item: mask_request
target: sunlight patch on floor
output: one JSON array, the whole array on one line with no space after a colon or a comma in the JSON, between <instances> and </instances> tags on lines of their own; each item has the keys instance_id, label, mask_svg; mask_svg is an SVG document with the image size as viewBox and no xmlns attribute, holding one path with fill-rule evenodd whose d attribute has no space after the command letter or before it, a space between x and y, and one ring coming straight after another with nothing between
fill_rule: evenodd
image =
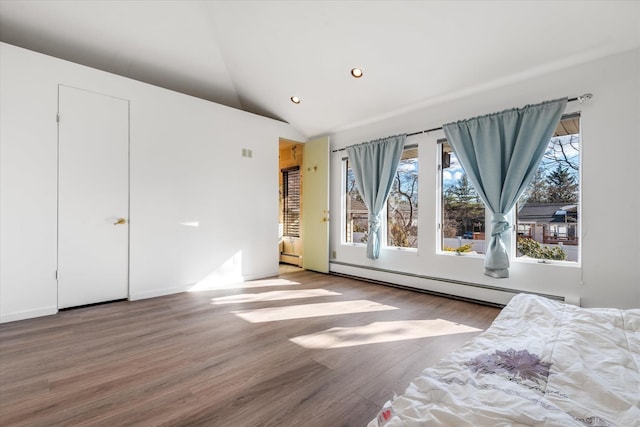
<instances>
[{"instance_id":1,"label":"sunlight patch on floor","mask_svg":"<svg viewBox=\"0 0 640 427\"><path fill-rule=\"evenodd\" d=\"M337 296L342 294L324 289L300 289L298 290L284 290L256 293L251 293L212 298L212 304L228 304L245 303L282 300L330 296Z\"/></svg>"},{"instance_id":2,"label":"sunlight patch on floor","mask_svg":"<svg viewBox=\"0 0 640 427\"><path fill-rule=\"evenodd\" d=\"M291 338L290 341L305 348L314 349L328 349L341 348L369 344L381 343L446 335L482 331L480 329L440 319L430 320L408 320L381 322L375 322L364 326L348 327L338 327L315 333Z\"/></svg>"},{"instance_id":3,"label":"sunlight patch on floor","mask_svg":"<svg viewBox=\"0 0 640 427\"><path fill-rule=\"evenodd\" d=\"M256 323L306 318L337 315L390 310L396 310L399 308L365 300L355 300L353 301L343 301L337 302L297 305L249 310L232 311L233 314L251 323Z\"/></svg>"}]
</instances>

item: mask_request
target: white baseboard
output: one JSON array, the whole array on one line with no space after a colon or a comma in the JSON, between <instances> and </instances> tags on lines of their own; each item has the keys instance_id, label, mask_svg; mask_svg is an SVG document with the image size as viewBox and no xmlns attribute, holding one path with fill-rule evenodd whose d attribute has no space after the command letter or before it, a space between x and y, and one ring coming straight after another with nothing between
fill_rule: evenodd
<instances>
[{"instance_id":1,"label":"white baseboard","mask_svg":"<svg viewBox=\"0 0 640 427\"><path fill-rule=\"evenodd\" d=\"M278 276L279 273L277 269L269 272L257 273L243 276L244 281L247 281L256 280L268 278L276 276Z\"/></svg>"},{"instance_id":2,"label":"white baseboard","mask_svg":"<svg viewBox=\"0 0 640 427\"><path fill-rule=\"evenodd\" d=\"M137 293L131 293L129 296L129 300L132 301L145 299L157 297L179 293L188 291L190 287L180 287L176 288L170 288L160 289L149 291Z\"/></svg>"},{"instance_id":3,"label":"white baseboard","mask_svg":"<svg viewBox=\"0 0 640 427\"><path fill-rule=\"evenodd\" d=\"M5 314L0 314L0 323L3 323L16 321L56 314L58 312L58 308L55 306L46 307L35 309L27 310Z\"/></svg>"}]
</instances>

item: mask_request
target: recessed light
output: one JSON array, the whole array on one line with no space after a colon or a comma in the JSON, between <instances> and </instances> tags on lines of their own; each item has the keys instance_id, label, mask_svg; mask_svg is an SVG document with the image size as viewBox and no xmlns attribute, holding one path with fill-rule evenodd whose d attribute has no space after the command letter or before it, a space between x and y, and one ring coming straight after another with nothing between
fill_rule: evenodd
<instances>
[{"instance_id":1,"label":"recessed light","mask_svg":"<svg viewBox=\"0 0 640 427\"><path fill-rule=\"evenodd\" d=\"M299 104L301 102L300 98L296 96L293 96L289 99L295 104Z\"/></svg>"},{"instance_id":2,"label":"recessed light","mask_svg":"<svg viewBox=\"0 0 640 427\"><path fill-rule=\"evenodd\" d=\"M352 68L350 72L353 77L356 78L360 78L363 76L363 72L362 69L358 68Z\"/></svg>"}]
</instances>

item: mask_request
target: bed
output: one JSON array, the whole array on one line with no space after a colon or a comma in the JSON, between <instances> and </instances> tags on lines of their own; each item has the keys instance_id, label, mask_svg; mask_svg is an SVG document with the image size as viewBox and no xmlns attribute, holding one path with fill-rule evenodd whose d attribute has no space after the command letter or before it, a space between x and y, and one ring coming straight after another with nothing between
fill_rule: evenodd
<instances>
[{"instance_id":1,"label":"bed","mask_svg":"<svg viewBox=\"0 0 640 427\"><path fill-rule=\"evenodd\" d=\"M640 309L627 310L611 309L586 309L533 295L519 294L510 301L487 330L432 367L426 369L412 381L404 393L388 401L367 427L418 426L616 426L625 427L640 426Z\"/></svg>"}]
</instances>

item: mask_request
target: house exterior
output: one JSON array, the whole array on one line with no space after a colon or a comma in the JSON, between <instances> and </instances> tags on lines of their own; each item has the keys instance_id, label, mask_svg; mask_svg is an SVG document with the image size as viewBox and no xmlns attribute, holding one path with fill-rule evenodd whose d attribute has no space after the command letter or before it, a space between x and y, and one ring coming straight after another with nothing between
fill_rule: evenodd
<instances>
[{"instance_id":1,"label":"house exterior","mask_svg":"<svg viewBox=\"0 0 640 427\"><path fill-rule=\"evenodd\" d=\"M577 205L557 203L530 203L523 206L517 213L518 237L527 237L544 244L556 244L560 243L568 245L578 245L579 241L578 216L579 215Z\"/></svg>"}]
</instances>

